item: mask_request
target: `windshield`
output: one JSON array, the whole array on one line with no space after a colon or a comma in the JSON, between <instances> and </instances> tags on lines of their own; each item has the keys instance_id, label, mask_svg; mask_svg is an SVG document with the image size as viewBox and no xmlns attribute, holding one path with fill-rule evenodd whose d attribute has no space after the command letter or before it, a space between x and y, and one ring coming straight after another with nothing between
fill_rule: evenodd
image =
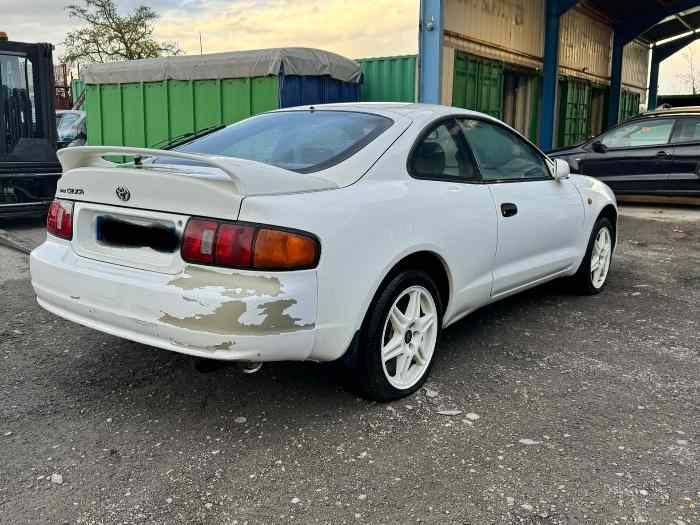
<instances>
[{"instance_id":1,"label":"windshield","mask_svg":"<svg viewBox=\"0 0 700 525\"><path fill-rule=\"evenodd\" d=\"M10 154L21 139L34 137L35 133L36 115L34 104L34 95L32 79L32 64L26 57L14 55L0 54L0 127L4 132L0 139L0 156Z\"/></svg>"},{"instance_id":2,"label":"windshield","mask_svg":"<svg viewBox=\"0 0 700 525\"><path fill-rule=\"evenodd\" d=\"M81 115L74 113L59 113L56 115L57 133L58 131L59 140L72 139L77 135L77 130L75 127Z\"/></svg>"},{"instance_id":3,"label":"windshield","mask_svg":"<svg viewBox=\"0 0 700 525\"><path fill-rule=\"evenodd\" d=\"M368 144L394 123L391 119L379 115L356 112L338 111L316 111L310 110L269 113L248 119L176 148L176 151L234 157L257 161L302 173L309 173L328 168L348 158ZM168 159L167 163L171 164L176 162ZM179 159L177 163L189 163Z\"/></svg>"}]
</instances>

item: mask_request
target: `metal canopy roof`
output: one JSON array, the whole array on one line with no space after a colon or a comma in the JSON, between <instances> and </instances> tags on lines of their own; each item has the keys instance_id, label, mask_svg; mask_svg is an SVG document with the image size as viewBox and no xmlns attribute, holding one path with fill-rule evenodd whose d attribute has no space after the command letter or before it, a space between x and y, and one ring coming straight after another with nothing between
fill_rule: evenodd
<instances>
[{"instance_id":1,"label":"metal canopy roof","mask_svg":"<svg viewBox=\"0 0 700 525\"><path fill-rule=\"evenodd\" d=\"M611 19L616 26L626 28L630 22L638 26L638 37L650 43L654 43L695 31L700 29L700 1L676 0L588 0L588 4Z\"/></svg>"},{"instance_id":2,"label":"metal canopy roof","mask_svg":"<svg viewBox=\"0 0 700 525\"><path fill-rule=\"evenodd\" d=\"M700 29L700 7L698 7L666 18L654 26L643 33L641 37L650 42L656 42L679 36Z\"/></svg>"}]
</instances>

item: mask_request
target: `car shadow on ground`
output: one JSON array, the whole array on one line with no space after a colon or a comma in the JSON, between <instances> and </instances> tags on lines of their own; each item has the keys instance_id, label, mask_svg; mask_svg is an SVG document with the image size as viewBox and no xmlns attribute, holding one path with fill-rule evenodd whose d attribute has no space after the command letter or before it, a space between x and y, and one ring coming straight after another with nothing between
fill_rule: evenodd
<instances>
[{"instance_id":1,"label":"car shadow on ground","mask_svg":"<svg viewBox=\"0 0 700 525\"><path fill-rule=\"evenodd\" d=\"M219 406L222 411L245 407L263 410L266 405L273 404L279 409L293 411L302 404L312 411L339 406L352 407L359 411L376 403L362 402L343 387L338 367L328 364L282 362L265 364L260 372L250 375L242 373L236 364L203 360L153 348L106 335L80 327L80 348L93 348L72 356L67 352L64 374L58 374L61 394L76 403L99 402L107 397L126 398L152 413L151 417L164 417L163 410L175 401L180 409L189 409L205 413ZM524 326L521 317L534 316L557 317L562 304L577 298L558 282L554 282L503 300L478 310L445 330L438 345L432 379L439 382L444 372L465 367L465 378L471 374L469 364L474 358L474 352L479 352L478 358L486 360L501 359L512 350L497 343L503 332L503 326L517 318L517 326ZM163 403L153 403L153 399L170 400ZM474 377L480 384L486 379Z\"/></svg>"}]
</instances>

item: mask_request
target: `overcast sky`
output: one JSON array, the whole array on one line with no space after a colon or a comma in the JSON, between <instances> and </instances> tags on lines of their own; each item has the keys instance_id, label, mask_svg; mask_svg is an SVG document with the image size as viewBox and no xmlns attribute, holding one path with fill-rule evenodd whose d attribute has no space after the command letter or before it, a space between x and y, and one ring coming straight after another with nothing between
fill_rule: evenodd
<instances>
[{"instance_id":1,"label":"overcast sky","mask_svg":"<svg viewBox=\"0 0 700 525\"><path fill-rule=\"evenodd\" d=\"M148 5L162 16L156 27L156 36L165 40L175 41L188 54L199 53L199 32L203 35L204 52L213 52L275 47L295 46L318 47L354 58L417 53L418 0L131 0L119 0L118 5L126 10L142 4ZM71 0L0 0L0 31L6 31L11 40L28 41L49 41L57 45L56 55L61 56L62 50L60 43L67 32L75 27L75 21L68 19L64 7Z\"/></svg>"},{"instance_id":2,"label":"overcast sky","mask_svg":"<svg viewBox=\"0 0 700 525\"><path fill-rule=\"evenodd\" d=\"M199 32L203 35L204 52L212 52L273 47L296 46L318 47L354 58L417 53L417 31L419 0L119 0L118 5L127 10L141 4L149 5L162 16L156 27L156 36L161 39L175 41L188 54L199 53ZM60 57L65 33L77 26L67 17L64 6L71 0L0 0L0 31L6 31L12 40L33 42L48 41L57 45L56 57ZM663 63L660 72L660 93L690 92L689 82L681 77L689 70L687 58L681 52ZM700 42L696 42L694 54L700 67Z\"/></svg>"}]
</instances>

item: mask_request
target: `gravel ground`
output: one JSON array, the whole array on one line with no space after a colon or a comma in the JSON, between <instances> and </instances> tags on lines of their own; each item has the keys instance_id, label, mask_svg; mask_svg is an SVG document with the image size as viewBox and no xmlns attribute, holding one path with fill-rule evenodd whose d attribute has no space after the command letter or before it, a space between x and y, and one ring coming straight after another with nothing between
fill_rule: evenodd
<instances>
[{"instance_id":1,"label":"gravel ground","mask_svg":"<svg viewBox=\"0 0 700 525\"><path fill-rule=\"evenodd\" d=\"M26 270L26 256L0 246L0 523L9 523L442 523L476 524L639 523L683 525L700 522L700 224L693 214L671 217L666 213L663 221L626 215L621 222L620 242L607 290L597 297L574 297L553 283L483 309L444 332L430 383L415 396L390 404L375 404L356 398L339 387L329 367L310 364L273 364L248 377L229 365L204 372L193 359L111 337L56 318L36 305ZM37 243L42 232L31 226L12 230Z\"/></svg>"}]
</instances>

